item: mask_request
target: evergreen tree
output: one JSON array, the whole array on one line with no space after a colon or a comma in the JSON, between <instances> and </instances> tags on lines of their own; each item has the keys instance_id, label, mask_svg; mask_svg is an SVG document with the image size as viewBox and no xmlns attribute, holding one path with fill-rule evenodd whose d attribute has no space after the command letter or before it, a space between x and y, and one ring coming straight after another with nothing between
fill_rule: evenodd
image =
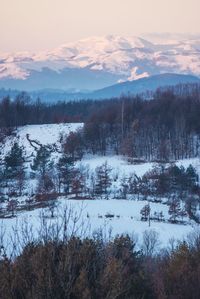
<instances>
[{"instance_id":1,"label":"evergreen tree","mask_svg":"<svg viewBox=\"0 0 200 299\"><path fill-rule=\"evenodd\" d=\"M39 150L38 149L37 154L33 162L33 165L31 165L32 170L37 171L44 177L50 168L52 163L49 161L51 153L50 152L45 146L41 146Z\"/></svg>"},{"instance_id":2,"label":"evergreen tree","mask_svg":"<svg viewBox=\"0 0 200 299\"><path fill-rule=\"evenodd\" d=\"M170 186L170 190L176 192L182 190L181 186L183 183L184 182L185 184L185 171L184 167L179 167L175 165L169 168L169 174L171 183Z\"/></svg>"},{"instance_id":3,"label":"evergreen tree","mask_svg":"<svg viewBox=\"0 0 200 299\"><path fill-rule=\"evenodd\" d=\"M188 165L190 166L186 169L187 184L187 188L190 190L192 190L194 186L196 186L198 181L198 177L197 173L195 169L192 165Z\"/></svg>"},{"instance_id":4,"label":"evergreen tree","mask_svg":"<svg viewBox=\"0 0 200 299\"><path fill-rule=\"evenodd\" d=\"M123 177L121 181L121 189L120 189L122 197L125 199L127 198L127 194L129 189L128 180L126 177Z\"/></svg>"},{"instance_id":5,"label":"evergreen tree","mask_svg":"<svg viewBox=\"0 0 200 299\"><path fill-rule=\"evenodd\" d=\"M45 194L49 194L50 192L54 191L55 187L52 179L53 176L51 172L53 167L53 162L50 161L51 152L49 150L46 146L41 146L39 150L37 152L36 156L33 161L33 163L31 166L32 170L33 170L39 174L39 176L37 176L38 182L37 189L37 193L41 194L41 193Z\"/></svg>"},{"instance_id":6,"label":"evergreen tree","mask_svg":"<svg viewBox=\"0 0 200 299\"><path fill-rule=\"evenodd\" d=\"M198 198L196 198L192 196L188 196L186 201L185 208L187 213L190 218L194 220L198 223L200 223L200 219L199 218L196 214L198 205L199 205L199 203L197 199Z\"/></svg>"},{"instance_id":7,"label":"evergreen tree","mask_svg":"<svg viewBox=\"0 0 200 299\"><path fill-rule=\"evenodd\" d=\"M58 190L59 194L61 191L62 185L64 189L64 192L68 193L70 188L72 177L72 175L74 164L73 158L70 157L65 154L63 154L61 158L59 160L56 166L57 167L58 181Z\"/></svg>"},{"instance_id":8,"label":"evergreen tree","mask_svg":"<svg viewBox=\"0 0 200 299\"><path fill-rule=\"evenodd\" d=\"M80 172L81 171L77 169L73 172L73 176L71 184L72 189L72 193L76 195L75 196L77 199L83 191L84 189L85 183L83 174Z\"/></svg>"},{"instance_id":9,"label":"evergreen tree","mask_svg":"<svg viewBox=\"0 0 200 299\"><path fill-rule=\"evenodd\" d=\"M49 173L45 173L45 175L40 175L38 181L37 191L40 195L41 193L45 194L48 194L53 192L54 190L55 192L55 186L53 181L52 178Z\"/></svg>"},{"instance_id":10,"label":"evergreen tree","mask_svg":"<svg viewBox=\"0 0 200 299\"><path fill-rule=\"evenodd\" d=\"M167 193L169 190L170 183L170 179L168 174L166 170L163 165L161 165L160 172L157 177L156 183L156 187L157 193L162 195L163 194Z\"/></svg>"},{"instance_id":11,"label":"evergreen tree","mask_svg":"<svg viewBox=\"0 0 200 299\"><path fill-rule=\"evenodd\" d=\"M101 166L96 168L96 180L95 191L97 195L101 195L103 194L107 195L108 193L108 188L111 186L112 182L110 176L111 170L112 170L108 165L107 161Z\"/></svg>"},{"instance_id":12,"label":"evergreen tree","mask_svg":"<svg viewBox=\"0 0 200 299\"><path fill-rule=\"evenodd\" d=\"M23 172L24 174L24 169L23 165L24 163L23 148L19 146L20 145L16 142L15 142L12 147L10 151L5 157L4 161L5 165L5 177L8 178L16 178L19 174L21 177Z\"/></svg>"},{"instance_id":13,"label":"evergreen tree","mask_svg":"<svg viewBox=\"0 0 200 299\"><path fill-rule=\"evenodd\" d=\"M181 214L180 200L174 196L171 201L170 204L168 213L170 214L168 215L171 215L170 219L172 222L176 222L177 219Z\"/></svg>"},{"instance_id":14,"label":"evergreen tree","mask_svg":"<svg viewBox=\"0 0 200 299\"><path fill-rule=\"evenodd\" d=\"M150 215L150 207L148 203L147 205L146 205L142 208L140 212L141 216L141 220L146 221L147 221Z\"/></svg>"}]
</instances>

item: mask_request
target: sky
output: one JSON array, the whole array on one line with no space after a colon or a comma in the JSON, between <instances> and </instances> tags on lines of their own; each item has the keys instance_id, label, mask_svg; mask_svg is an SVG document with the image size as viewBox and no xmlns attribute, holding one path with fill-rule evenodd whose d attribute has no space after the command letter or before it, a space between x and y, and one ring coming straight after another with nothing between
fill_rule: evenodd
<instances>
[{"instance_id":1,"label":"sky","mask_svg":"<svg viewBox=\"0 0 200 299\"><path fill-rule=\"evenodd\" d=\"M175 33L198 33L200 26L200 19L199 15L200 9L200 0L0 0L0 52L31 51L35 51L48 49L52 49L67 42L89 37L114 34L126 36L140 36L144 33L162 33L166 32Z\"/></svg>"}]
</instances>

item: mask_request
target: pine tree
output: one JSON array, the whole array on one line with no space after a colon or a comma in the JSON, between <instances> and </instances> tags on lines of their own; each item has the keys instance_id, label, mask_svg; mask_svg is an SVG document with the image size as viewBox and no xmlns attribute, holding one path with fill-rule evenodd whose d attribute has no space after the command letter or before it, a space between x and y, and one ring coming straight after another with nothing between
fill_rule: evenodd
<instances>
[{"instance_id":1,"label":"pine tree","mask_svg":"<svg viewBox=\"0 0 200 299\"><path fill-rule=\"evenodd\" d=\"M169 170L170 184L170 190L175 192L184 190L183 189L182 186L184 187L185 185L185 171L184 167L179 167L175 165L175 166L170 167Z\"/></svg>"},{"instance_id":2,"label":"pine tree","mask_svg":"<svg viewBox=\"0 0 200 299\"><path fill-rule=\"evenodd\" d=\"M111 174L112 169L108 166L107 161L101 166L96 168L96 178L95 191L97 195L101 195L103 194L108 195L108 188L111 186L112 182L110 176L110 172Z\"/></svg>"},{"instance_id":3,"label":"pine tree","mask_svg":"<svg viewBox=\"0 0 200 299\"><path fill-rule=\"evenodd\" d=\"M39 150L38 149L37 154L33 162L33 165L31 166L32 170L37 171L43 176L45 176L45 175L49 169L51 165L51 163L49 161L51 153L50 152L45 146L41 146Z\"/></svg>"},{"instance_id":4,"label":"pine tree","mask_svg":"<svg viewBox=\"0 0 200 299\"><path fill-rule=\"evenodd\" d=\"M147 221L150 215L150 207L148 203L147 205L146 205L142 208L140 212L141 216L141 220L143 221Z\"/></svg>"},{"instance_id":5,"label":"pine tree","mask_svg":"<svg viewBox=\"0 0 200 299\"><path fill-rule=\"evenodd\" d=\"M73 176L71 184L72 189L72 193L76 195L75 196L77 199L83 191L85 183L84 185L84 178L82 173L77 169L76 169L73 174Z\"/></svg>"},{"instance_id":6,"label":"pine tree","mask_svg":"<svg viewBox=\"0 0 200 299\"><path fill-rule=\"evenodd\" d=\"M55 191L55 187L54 183L52 179L52 174L53 162L50 161L51 152L49 150L46 146L41 146L37 153L32 165L31 166L32 170L36 171L38 183L36 192L40 194L47 194L51 193Z\"/></svg>"},{"instance_id":7,"label":"pine tree","mask_svg":"<svg viewBox=\"0 0 200 299\"><path fill-rule=\"evenodd\" d=\"M187 184L187 188L191 190L197 183L198 181L198 177L197 173L195 169L192 165L188 165L190 166L186 169Z\"/></svg>"},{"instance_id":8,"label":"pine tree","mask_svg":"<svg viewBox=\"0 0 200 299\"><path fill-rule=\"evenodd\" d=\"M68 193L70 188L72 177L72 175L74 164L73 158L69 157L65 154L63 154L63 155L59 160L56 166L57 167L58 183L58 191L60 194L62 186L64 187L64 192Z\"/></svg>"},{"instance_id":9,"label":"pine tree","mask_svg":"<svg viewBox=\"0 0 200 299\"><path fill-rule=\"evenodd\" d=\"M181 213L180 200L178 198L174 197L173 197L170 203L169 210L168 212L170 216L171 215L170 219L172 222L176 222L177 218L179 217Z\"/></svg>"},{"instance_id":10,"label":"pine tree","mask_svg":"<svg viewBox=\"0 0 200 299\"><path fill-rule=\"evenodd\" d=\"M18 174L23 172L24 171L23 166L24 163L23 148L19 146L17 142L15 142L12 147L10 151L5 157L4 161L5 165L5 177L8 178L16 178Z\"/></svg>"},{"instance_id":11,"label":"pine tree","mask_svg":"<svg viewBox=\"0 0 200 299\"><path fill-rule=\"evenodd\" d=\"M126 177L123 177L121 181L121 193L124 199L128 198L127 197L128 190L129 188L128 181Z\"/></svg>"},{"instance_id":12,"label":"pine tree","mask_svg":"<svg viewBox=\"0 0 200 299\"><path fill-rule=\"evenodd\" d=\"M55 186L53 181L52 178L49 173L45 173L44 175L40 175L38 179L38 182L37 191L40 195L41 193L44 194L49 194L55 191Z\"/></svg>"}]
</instances>

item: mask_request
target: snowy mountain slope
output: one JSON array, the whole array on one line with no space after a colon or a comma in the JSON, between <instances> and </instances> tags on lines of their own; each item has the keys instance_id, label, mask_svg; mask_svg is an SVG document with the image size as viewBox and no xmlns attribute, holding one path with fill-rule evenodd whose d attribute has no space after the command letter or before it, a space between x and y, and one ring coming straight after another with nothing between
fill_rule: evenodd
<instances>
[{"instance_id":1,"label":"snowy mountain slope","mask_svg":"<svg viewBox=\"0 0 200 299\"><path fill-rule=\"evenodd\" d=\"M152 75L170 72L176 73L189 74L200 76L200 39L198 36L182 40L179 39L170 41L166 39L160 43L153 42L137 37L124 37L112 36L94 37L85 39L71 43L67 43L54 50L38 53L32 53L22 52L13 54L7 53L0 54L0 87L13 88L28 90L44 88L58 88L66 90L70 88L85 89L83 88L92 90L105 87L118 82L129 80L134 80Z\"/></svg>"}]
</instances>

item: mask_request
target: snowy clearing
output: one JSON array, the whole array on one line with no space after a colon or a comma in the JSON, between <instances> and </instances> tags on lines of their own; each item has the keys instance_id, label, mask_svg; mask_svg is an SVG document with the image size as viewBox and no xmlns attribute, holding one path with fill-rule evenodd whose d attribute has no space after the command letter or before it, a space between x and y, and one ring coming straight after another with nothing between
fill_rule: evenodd
<instances>
[{"instance_id":1,"label":"snowy clearing","mask_svg":"<svg viewBox=\"0 0 200 299\"><path fill-rule=\"evenodd\" d=\"M9 250L10 242L10 235L13 239L17 229L20 237L22 234L22 228L26 222L29 228L33 230L33 236L36 240L39 235L41 228L41 213L45 215L48 225L54 225L61 224L63 212L67 206L68 211L72 211L70 220L68 224L69 236L73 229L73 221L75 216L80 215L80 218L76 224L77 229L76 234L80 235L84 232L84 236L90 236L95 232L101 230L107 237L110 232L112 237L118 234L128 234L134 237L138 241L138 245L142 243L142 235L144 231L153 230L157 232L160 243L160 247L168 247L170 239L178 240L182 240L187 237L187 235L196 229L198 229L198 226L192 222L188 225L172 224L164 222L159 222L151 221L150 228L147 220L146 222L140 220L140 211L145 203L144 201L112 200L86 200L82 201L76 200L66 200L66 198L59 198L59 205L55 212L54 218L51 218L49 208L33 210L20 213L14 218L1 220L1 226L5 227L6 234L5 241ZM151 203L152 214L155 211L162 210L167 218L167 207L160 204Z\"/></svg>"}]
</instances>

